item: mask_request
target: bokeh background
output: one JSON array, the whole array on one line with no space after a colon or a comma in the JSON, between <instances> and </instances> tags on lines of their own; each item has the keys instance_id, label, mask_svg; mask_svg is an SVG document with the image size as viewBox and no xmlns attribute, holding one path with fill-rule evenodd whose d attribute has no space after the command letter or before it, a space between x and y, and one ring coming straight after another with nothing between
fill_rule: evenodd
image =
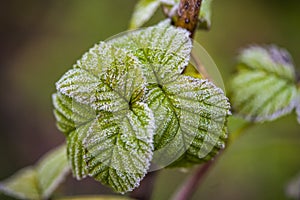
<instances>
[{"instance_id":1,"label":"bokeh background","mask_svg":"<svg viewBox=\"0 0 300 200\"><path fill-rule=\"evenodd\" d=\"M132 11L136 0L51 0L11 0L0 2L0 138L0 180L9 176L19 169L35 162L46 152L52 148L64 142L64 137L56 128L52 110L51 95L55 90L54 84L65 71L86 51L95 43L127 29ZM300 172L300 128L294 113L270 123L260 124L246 131L226 152L207 176L204 183L196 192L193 199L229 199L233 200L248 199L289 199L285 194L285 187L289 180ZM214 0L213 7L212 29L208 32L198 32L195 39L205 47L217 64L223 76L226 85L234 71L235 59L239 49L250 44L266 44L275 43L287 49L293 57L298 70L300 72L300 1L258 0ZM153 199L168 199L176 189L190 173L177 170L162 170L158 175L154 190ZM58 189L55 195L98 194L107 194L112 192L108 189L91 180L86 180L78 182L69 177L63 186ZM162 16L160 10L149 24L157 22ZM8 199L7 197L0 195L0 199Z\"/></svg>"}]
</instances>

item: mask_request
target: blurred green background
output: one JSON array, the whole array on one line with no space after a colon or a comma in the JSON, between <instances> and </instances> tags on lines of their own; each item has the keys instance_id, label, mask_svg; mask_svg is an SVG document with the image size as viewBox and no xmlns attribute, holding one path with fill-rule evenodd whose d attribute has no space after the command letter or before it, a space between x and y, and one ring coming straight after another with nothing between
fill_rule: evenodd
<instances>
[{"instance_id":1,"label":"blurred green background","mask_svg":"<svg viewBox=\"0 0 300 200\"><path fill-rule=\"evenodd\" d=\"M64 137L56 128L52 110L51 95L55 90L54 84L65 71L86 51L94 44L111 36L127 29L132 11L136 1L130 0L26 0L0 1L0 89L1 93L0 104L0 180L9 176L19 169L37 161L39 157L52 148L64 141ZM272 122L258 125L245 132L226 152L208 175L204 183L196 192L193 199L229 199L233 200L248 199L288 199L285 195L285 188L288 181L300 171L300 125L296 122L295 113ZM213 22L211 32L197 32L196 40L205 47L218 65L226 85L234 71L235 57L240 49L250 44L267 44L274 43L286 48L293 56L295 65L300 69L300 2L291 0L282 1L276 0L225 0L215 0L213 4ZM159 174L152 199L168 199L176 189L189 174L176 170L163 170ZM68 195L83 194L103 194L112 193L109 189L91 180L86 180L78 182L69 177L64 185L57 190L57 196L63 193ZM157 22L162 15L160 10L149 24Z\"/></svg>"}]
</instances>

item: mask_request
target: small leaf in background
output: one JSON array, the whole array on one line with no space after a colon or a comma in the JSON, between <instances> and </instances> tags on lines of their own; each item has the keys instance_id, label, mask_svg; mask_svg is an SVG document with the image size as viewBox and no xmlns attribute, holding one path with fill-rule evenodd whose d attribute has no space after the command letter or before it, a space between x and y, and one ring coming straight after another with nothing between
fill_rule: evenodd
<instances>
[{"instance_id":1,"label":"small leaf in background","mask_svg":"<svg viewBox=\"0 0 300 200\"><path fill-rule=\"evenodd\" d=\"M43 199L47 199L53 192L59 184L63 181L67 174L69 174L70 170L66 154L66 147L67 146L63 145L53 150L48 153L37 163L36 168L37 177L39 189L41 191Z\"/></svg>"},{"instance_id":2,"label":"small leaf in background","mask_svg":"<svg viewBox=\"0 0 300 200\"><path fill-rule=\"evenodd\" d=\"M257 46L253 46L242 51L239 57L238 73L236 74L231 83L231 98L233 105L234 112L249 121L260 122L273 120L290 112L295 108L297 92L294 68L289 54L284 50L274 46L270 46L265 48Z\"/></svg>"},{"instance_id":3,"label":"small leaf in background","mask_svg":"<svg viewBox=\"0 0 300 200\"><path fill-rule=\"evenodd\" d=\"M65 178L69 171L69 166L67 161L66 150L66 146L62 145L47 153L36 165L31 167L27 167L19 171L14 175L6 180L0 183L0 191L10 196L21 199L28 199L33 200L48 199L56 188Z\"/></svg>"},{"instance_id":4,"label":"small leaf in background","mask_svg":"<svg viewBox=\"0 0 300 200\"><path fill-rule=\"evenodd\" d=\"M134 10L130 23L130 29L133 29L141 27L141 26L151 18L156 11L160 4L160 0L139 0L134 9Z\"/></svg>"},{"instance_id":5,"label":"small leaf in background","mask_svg":"<svg viewBox=\"0 0 300 200\"><path fill-rule=\"evenodd\" d=\"M140 68L141 64L135 56L125 50L117 48L102 42L89 50L77 63L74 68L68 71L56 84L58 92L54 97L54 104L57 112L67 114L61 114L71 122L73 121L75 126L72 132L68 134L67 142L68 144L68 156L71 163L73 174L77 179L83 178L88 174L103 183L112 187L115 191L123 193L133 190L137 186L148 170L152 156L154 128L154 121L152 112L144 102L145 96L145 79ZM71 105L68 98L73 99ZM74 119L80 119L77 123ZM62 124L65 120L57 123ZM56 118L59 120L64 117Z\"/></svg>"},{"instance_id":6,"label":"small leaf in background","mask_svg":"<svg viewBox=\"0 0 300 200\"><path fill-rule=\"evenodd\" d=\"M293 178L287 185L286 189L286 193L287 197L297 200L300 199L300 173L299 175Z\"/></svg>"},{"instance_id":7,"label":"small leaf in background","mask_svg":"<svg viewBox=\"0 0 300 200\"><path fill-rule=\"evenodd\" d=\"M212 0L202 0L201 6L199 14L199 18L198 29L200 29L209 30L211 26L211 6Z\"/></svg>"}]
</instances>

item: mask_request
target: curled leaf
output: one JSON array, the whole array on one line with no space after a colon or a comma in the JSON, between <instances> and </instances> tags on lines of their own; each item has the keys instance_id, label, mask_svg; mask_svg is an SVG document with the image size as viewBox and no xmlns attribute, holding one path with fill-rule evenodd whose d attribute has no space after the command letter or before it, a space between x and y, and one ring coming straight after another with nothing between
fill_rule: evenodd
<instances>
[{"instance_id":1,"label":"curled leaf","mask_svg":"<svg viewBox=\"0 0 300 200\"><path fill-rule=\"evenodd\" d=\"M87 174L91 176L105 184L110 185L115 191L122 192L130 191L137 186L146 173L152 157L154 120L152 112L144 102L145 79L140 68L141 63L131 54L126 51L104 43L92 47L77 63L74 68L68 71L57 83L58 94L54 95L54 99L55 105L65 105L56 107L57 112L66 113L70 110L72 114L63 116L74 122L73 131L68 134L67 142L68 144L68 154L74 176L79 179L84 178ZM79 119L77 122L73 119Z\"/></svg>"}]
</instances>

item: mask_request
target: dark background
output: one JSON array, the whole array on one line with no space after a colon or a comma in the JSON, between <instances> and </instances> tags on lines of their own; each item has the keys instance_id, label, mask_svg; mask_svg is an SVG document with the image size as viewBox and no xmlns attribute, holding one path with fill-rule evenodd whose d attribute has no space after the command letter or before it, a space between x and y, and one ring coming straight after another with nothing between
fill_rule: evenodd
<instances>
[{"instance_id":1,"label":"dark background","mask_svg":"<svg viewBox=\"0 0 300 200\"><path fill-rule=\"evenodd\" d=\"M51 0L11 0L0 2L0 157L0 180L9 176L19 169L37 161L39 157L52 148L64 142L64 137L56 128L52 111L51 94L56 91L54 84L65 71L72 66L78 58L94 44L111 36L127 29L132 11L136 1L130 0ZM195 195L193 199L285 199L285 188L288 180L300 172L300 128L294 113L273 122L260 124L249 130L232 145L209 174L204 184ZM226 85L234 71L235 57L240 49L250 44L267 44L274 43L286 48L291 53L298 70L300 65L300 5L299 1L288 0L284 1L258 0L215 0L213 4L212 28L210 32L198 32L195 39L205 47L218 65ZM163 170L159 175L156 185L153 199L168 199L188 174L177 170ZM98 193L103 194L111 191L92 180L77 182L68 177L67 183L58 189L57 194L63 193L69 195L77 194ZM158 12L155 18L149 24L157 22L162 13Z\"/></svg>"}]
</instances>

